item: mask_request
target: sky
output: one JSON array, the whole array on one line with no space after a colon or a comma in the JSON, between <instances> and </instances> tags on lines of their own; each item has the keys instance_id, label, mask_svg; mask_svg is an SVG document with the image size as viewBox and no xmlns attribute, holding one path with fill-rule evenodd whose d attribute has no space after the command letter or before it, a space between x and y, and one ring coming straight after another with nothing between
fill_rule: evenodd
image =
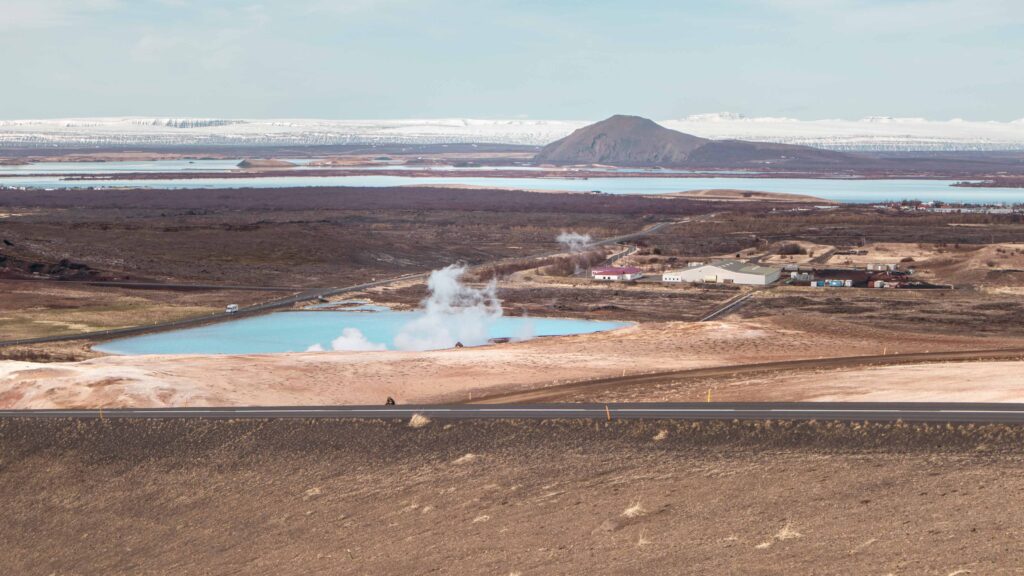
<instances>
[{"instance_id":1,"label":"sky","mask_svg":"<svg viewBox=\"0 0 1024 576\"><path fill-rule=\"evenodd\" d=\"M289 0L0 0L0 119L113 116L366 119L468 117L590 120L621 112L665 119L717 112L810 119L886 116L1008 121L1024 117L1024 0L1009 0Z\"/></svg>"}]
</instances>

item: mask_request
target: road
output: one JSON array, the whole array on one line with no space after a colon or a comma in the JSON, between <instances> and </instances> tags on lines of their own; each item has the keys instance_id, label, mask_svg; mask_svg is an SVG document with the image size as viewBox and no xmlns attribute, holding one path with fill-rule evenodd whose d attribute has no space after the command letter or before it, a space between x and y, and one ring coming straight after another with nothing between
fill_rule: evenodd
<instances>
[{"instance_id":1,"label":"road","mask_svg":"<svg viewBox=\"0 0 1024 576\"><path fill-rule=\"evenodd\" d=\"M586 247L595 247L638 239L654 233L658 232L668 226L686 223L691 219L685 219L680 221L663 221L644 228L637 232L599 240L587 245ZM564 253L562 252L558 252L547 255L548 257ZM712 218L715 214L705 215L704 218Z\"/></svg>"},{"instance_id":2,"label":"road","mask_svg":"<svg viewBox=\"0 0 1024 576\"><path fill-rule=\"evenodd\" d=\"M290 307L298 303L349 293L409 280L424 279L429 276L429 272L410 274L338 288L310 288L293 295L250 306L242 307L234 313L221 312L174 321L115 329L24 339L0 341L0 347L67 341L104 339L203 325ZM597 247L636 239L659 231L668 226L680 223L676 221L664 221L644 228L636 232L599 240L587 245L587 247ZM560 251L541 255L534 258L543 259L566 253ZM196 286L185 284L171 284L161 286L167 288L183 288ZM516 257L497 261L517 260Z\"/></svg>"},{"instance_id":3,"label":"road","mask_svg":"<svg viewBox=\"0 0 1024 576\"><path fill-rule=\"evenodd\" d=\"M726 301L723 305L700 319L699 322L706 322L714 320L729 314L739 308L756 295L757 291L765 289L766 288L757 288L750 292L738 296Z\"/></svg>"},{"instance_id":4,"label":"road","mask_svg":"<svg viewBox=\"0 0 1024 576\"><path fill-rule=\"evenodd\" d=\"M463 405L256 407L83 410L0 410L0 418L98 418L109 419L132 418L163 419L172 418L240 419L296 418L369 419L407 419L417 413L433 419L581 419L604 420L627 419L718 420L819 420L840 421L1002 423L1024 424L1024 404L918 403L652 403L645 404L562 404L477 406Z\"/></svg>"},{"instance_id":5,"label":"road","mask_svg":"<svg viewBox=\"0 0 1024 576\"><path fill-rule=\"evenodd\" d=\"M631 387L648 386L690 380L719 377L731 377L763 372L788 373L805 370L837 369L906 364L992 360L1024 360L1024 348L976 350L948 352L932 352L823 358L758 363L645 373L572 382L523 391L498 394L474 398L472 404L528 403L561 401L581 392L593 393L604 390L626 391Z\"/></svg>"}]
</instances>

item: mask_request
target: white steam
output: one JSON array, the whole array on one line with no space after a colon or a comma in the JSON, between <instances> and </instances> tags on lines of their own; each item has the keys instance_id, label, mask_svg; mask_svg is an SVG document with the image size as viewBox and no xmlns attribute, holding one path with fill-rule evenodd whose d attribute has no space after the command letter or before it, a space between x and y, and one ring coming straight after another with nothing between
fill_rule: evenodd
<instances>
[{"instance_id":1,"label":"white steam","mask_svg":"<svg viewBox=\"0 0 1024 576\"><path fill-rule=\"evenodd\" d=\"M332 351L379 351L388 349L385 344L369 341L360 330L356 328L349 327L343 329L341 335L332 341L330 346ZM326 351L321 344L317 343L310 346L305 350L308 352L321 352Z\"/></svg>"},{"instance_id":2,"label":"white steam","mask_svg":"<svg viewBox=\"0 0 1024 576\"><path fill-rule=\"evenodd\" d=\"M556 241L565 246L571 254L577 255L572 257L575 268L575 274L578 275L583 271L580 260L581 260L580 254L592 244L592 237L588 234L581 234L574 232L569 232L563 231L556 237Z\"/></svg>"},{"instance_id":3,"label":"white steam","mask_svg":"<svg viewBox=\"0 0 1024 576\"><path fill-rule=\"evenodd\" d=\"M574 232L568 232L564 231L556 237L556 241L565 246L569 251L574 253L581 252L591 244L593 238L588 234L581 234Z\"/></svg>"},{"instance_id":4,"label":"white steam","mask_svg":"<svg viewBox=\"0 0 1024 576\"><path fill-rule=\"evenodd\" d=\"M358 328L343 328L342 335L332 341L331 346L333 351L373 351L386 350L386 345L381 343L375 343L368 340Z\"/></svg>"},{"instance_id":5,"label":"white steam","mask_svg":"<svg viewBox=\"0 0 1024 576\"><path fill-rule=\"evenodd\" d=\"M525 341L533 339L536 335L535 322L524 314L522 321L519 325L516 334L512 338L513 341Z\"/></svg>"},{"instance_id":6,"label":"white steam","mask_svg":"<svg viewBox=\"0 0 1024 576\"><path fill-rule=\"evenodd\" d=\"M501 304L496 295L496 284L494 279L481 290L462 284L461 279L467 268L461 265L451 265L443 269L432 271L428 281L429 296L422 302L423 315L402 327L394 340L397 350L418 351L451 348L458 343L468 346L487 344L489 329L502 315Z\"/></svg>"}]
</instances>

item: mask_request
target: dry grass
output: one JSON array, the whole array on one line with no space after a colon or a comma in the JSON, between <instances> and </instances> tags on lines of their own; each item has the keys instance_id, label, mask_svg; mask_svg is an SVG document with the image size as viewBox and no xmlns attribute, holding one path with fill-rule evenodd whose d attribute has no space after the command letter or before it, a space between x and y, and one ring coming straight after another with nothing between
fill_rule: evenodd
<instances>
[{"instance_id":1,"label":"dry grass","mask_svg":"<svg viewBox=\"0 0 1024 576\"><path fill-rule=\"evenodd\" d=\"M790 524L786 524L783 528L778 531L774 536L775 540L779 541L783 541L802 537L803 535L792 528Z\"/></svg>"},{"instance_id":2,"label":"dry grass","mask_svg":"<svg viewBox=\"0 0 1024 576\"><path fill-rule=\"evenodd\" d=\"M132 290L121 288L68 284L9 281L0 281L0 340L59 335L156 323L219 312L229 303L248 304L260 299L270 299L278 293L267 293L230 291L185 292L165 290Z\"/></svg>"},{"instance_id":3,"label":"dry grass","mask_svg":"<svg viewBox=\"0 0 1024 576\"><path fill-rule=\"evenodd\" d=\"M431 420L426 416L416 413L418 414L413 414L408 423L408 426L412 428L421 428L426 426L430 424Z\"/></svg>"},{"instance_id":4,"label":"dry grass","mask_svg":"<svg viewBox=\"0 0 1024 576\"><path fill-rule=\"evenodd\" d=\"M647 512L642 506L640 501L638 500L634 502L622 512L621 516L631 519L640 517L646 514Z\"/></svg>"}]
</instances>

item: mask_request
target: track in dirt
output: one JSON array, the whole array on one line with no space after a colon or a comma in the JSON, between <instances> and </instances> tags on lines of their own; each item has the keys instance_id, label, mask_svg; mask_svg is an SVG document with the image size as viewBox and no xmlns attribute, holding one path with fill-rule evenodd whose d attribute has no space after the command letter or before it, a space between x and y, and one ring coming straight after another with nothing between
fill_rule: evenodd
<instances>
[{"instance_id":1,"label":"track in dirt","mask_svg":"<svg viewBox=\"0 0 1024 576\"><path fill-rule=\"evenodd\" d=\"M526 391L497 394L476 398L466 402L470 404L493 404L555 402L573 394L614 389L619 392L627 388L660 384L670 381L694 380L703 378L726 377L764 372L851 368L905 364L1007 360L1024 360L1024 348L1005 349L877 355L797 360L736 365L658 372L588 380L555 385Z\"/></svg>"}]
</instances>

